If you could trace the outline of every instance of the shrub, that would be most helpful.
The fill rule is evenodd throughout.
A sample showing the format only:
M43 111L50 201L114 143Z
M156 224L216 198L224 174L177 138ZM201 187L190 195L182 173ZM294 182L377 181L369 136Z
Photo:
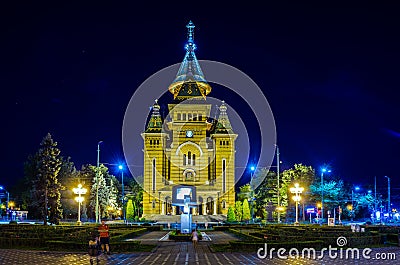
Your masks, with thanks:
M234 208L230 206L228 209L227 220L228 222L232 222L236 221L236 218Z

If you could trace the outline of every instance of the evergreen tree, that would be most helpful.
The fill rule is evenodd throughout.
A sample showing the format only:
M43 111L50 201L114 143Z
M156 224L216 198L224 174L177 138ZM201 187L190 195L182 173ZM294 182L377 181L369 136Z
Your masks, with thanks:
M241 201L236 201L235 204L235 214L236 220L240 222L241 221L242 221L243 212L242 203Z
M129 199L127 203L126 210L126 219L130 221L133 221L134 219L134 214L135 216L134 209L132 199Z
M42 141L40 145L41 147L36 155L37 176L34 180L33 187L35 198L39 207L41 216L44 220L44 224L47 225L47 221L56 224L58 224L62 216L62 212L60 200L61 194L60 192L63 187L57 177L61 167L61 163L60 151L57 147L57 143L53 141L53 140L49 132Z
M107 181L108 179L107 187L108 187L107 191L108 191L107 197L107 201L106 216L109 217L116 214L116 213L118 206L118 201L117 203L118 195L118 190L115 184L118 180L113 176L112 175L108 175Z
M102 164L101 164L99 168L99 172L100 173L96 174L96 167L88 164L85 168L88 176L89 174L92 178L92 183L90 195L89 199L90 201L89 205L93 212L93 216L94 216L96 204L96 200L97 184L98 186L99 214L101 218L108 217L113 214L117 208L118 188L117 190L118 181L115 177L108 172L108 168Z
M242 220L245 221L249 221L251 217L249 205L247 200L245 198L243 201L243 213Z
M234 222L236 221L235 212L234 208L230 206L229 206L228 210L227 219L228 222Z

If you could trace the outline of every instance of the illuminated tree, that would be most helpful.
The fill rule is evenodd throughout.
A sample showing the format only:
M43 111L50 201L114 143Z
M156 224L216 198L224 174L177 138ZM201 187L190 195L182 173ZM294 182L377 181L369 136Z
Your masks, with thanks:
M247 200L245 198L243 201L243 214L242 219L243 221L247 221L250 220L251 217L249 205Z
M237 221L242 221L243 212L242 203L241 201L236 201L235 204L235 216Z
M126 216L127 220L132 221L134 218L134 209L132 201L132 199L129 199L127 203L126 210Z
M227 219L228 222L232 222L236 221L235 212L234 208L230 206L229 206L228 210Z

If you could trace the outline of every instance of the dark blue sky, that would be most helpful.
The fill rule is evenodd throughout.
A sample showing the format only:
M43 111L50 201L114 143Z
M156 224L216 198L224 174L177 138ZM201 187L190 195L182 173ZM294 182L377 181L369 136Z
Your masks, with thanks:
M1 169L0 184L10 185L23 175L23 163L29 154L36 152L40 142L47 132L51 133L65 156L71 156L79 169L82 164L96 162L97 141L103 140L102 162L113 163L122 159L121 130L125 109L136 87L157 70L181 61L184 55L183 45L186 38L186 24L190 19L196 24L195 39L198 46L197 59L221 61L241 69L257 82L269 101L276 119L278 140L284 169L298 162L317 167L323 164L329 164L334 174L360 185L372 184L375 175L383 188L386 184L385 175L392 177L393 193L399 193L400 129L399 78L400 44L398 7L394 6L343 8L294 5L282 6L219 6L188 2L184 5L176 3L167 6L147 7L136 5L65 4L61 6L30 4L3 4L1 11L0 73L2 128Z

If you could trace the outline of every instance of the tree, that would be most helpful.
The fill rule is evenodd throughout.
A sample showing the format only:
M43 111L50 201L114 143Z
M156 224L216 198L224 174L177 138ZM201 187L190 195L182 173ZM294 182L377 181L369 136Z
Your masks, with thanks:
M277 194L277 175L274 171L270 171L266 168L259 168L254 174L255 177L262 180L261 184L256 188L255 193L255 208L256 216L259 216L264 219L266 216L266 208L269 202L276 206L278 205Z
M242 202L240 201L236 201L235 204L235 216L237 221L241 221L242 219L243 213Z
M57 147L57 142L54 142L49 132L43 139L40 145L41 147L36 155L36 159L37 175L33 182L33 187L35 198L40 210L40 214L44 222L46 226L48 221L57 225L62 216L62 212L60 200L61 194L60 192L63 187L57 177L61 167L61 163L60 151Z
M132 200L133 199L129 199L127 203L126 210L126 216L127 220L131 221L134 220L134 216L135 214L133 205Z
M118 199L118 190L115 184L119 181L113 175L109 175L107 179L108 194L107 195L107 201L106 216L109 217L116 214L118 206L117 197Z
M239 201L248 200L252 198L254 194L251 184L245 184L239 188L240 190L237 196Z
M74 188L80 183L81 183L79 177L79 173L76 169L73 162L72 162L70 157L62 157L62 161L60 171L58 175L59 182L66 188L61 191L61 203L63 211L64 218L71 217L73 215L77 215L77 204L74 198L74 194L72 190ZM82 207L86 204L83 200Z
M250 210L248 202L245 198L243 201L243 213L242 220L245 221L249 221L251 217L250 212Z
M101 218L110 217L110 215L114 214L117 208L117 204L118 192L117 185L119 184L118 180L114 176L110 174L107 167L102 164L99 167L98 180L96 172L97 167L90 165L86 165L84 169L86 174L92 178L91 182L92 182L91 190L89 199L90 201L89 205L94 213L96 209L96 199L97 185L98 187L99 213Z
M142 186L140 186L136 180L137 179L141 179L141 177L137 177L136 179L134 178L130 179L128 183L128 185L131 190L131 194L128 196L132 201L134 209L135 215L139 217L141 212L141 204L143 200L143 190Z
M324 194L324 209L329 209L334 208L340 205L340 206L344 207L343 202L347 201L346 200L346 190L343 181L339 179L337 180L330 180L326 179L323 184ZM313 201L317 202L317 201L321 202L321 183L318 179L312 184L310 186L310 197Z
M236 221L235 212L234 208L230 206L229 206L228 210L227 219L228 222L234 222Z

